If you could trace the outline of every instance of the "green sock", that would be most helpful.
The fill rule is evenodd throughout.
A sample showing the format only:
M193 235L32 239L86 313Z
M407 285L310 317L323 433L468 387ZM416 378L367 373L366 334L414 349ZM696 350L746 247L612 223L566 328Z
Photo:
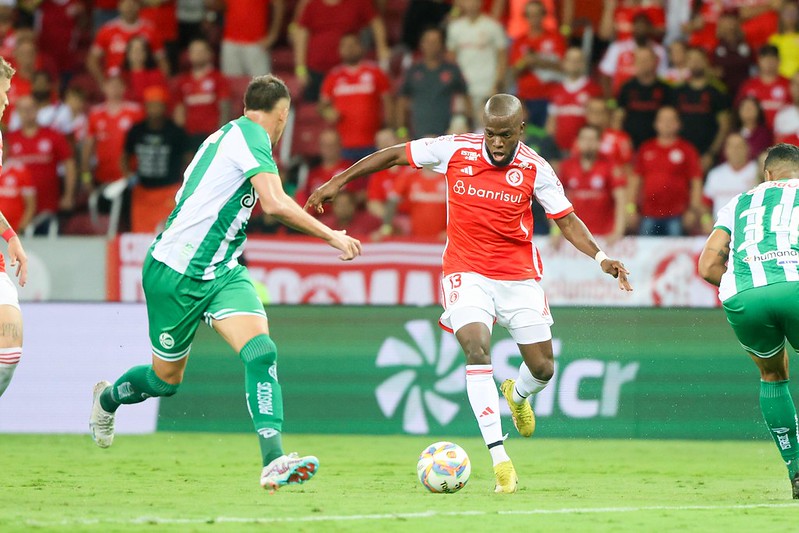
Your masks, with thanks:
M760 392L760 405L764 419L786 465L791 479L799 470L799 440L797 436L799 429L796 410L788 386L789 380L775 382L769 382L761 381Z
M109 412L115 412L121 404L133 404L142 402L150 397L159 397L172 396L177 392L179 385L174 385L161 380L155 373L151 365L142 365L131 368L118 379L113 385L102 392L100 398L100 403L103 409Z
M268 335L261 334L252 339L241 349L240 356L245 365L245 387L248 409L253 420L254 427L259 437L264 467L276 458L284 455L281 436L283 417L282 390L277 378L277 350L275 344Z

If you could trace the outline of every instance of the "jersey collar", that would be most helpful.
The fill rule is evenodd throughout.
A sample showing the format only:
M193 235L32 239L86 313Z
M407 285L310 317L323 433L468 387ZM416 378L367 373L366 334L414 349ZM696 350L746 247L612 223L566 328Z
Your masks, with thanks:
M482 145L482 155L485 161L489 163L491 166L500 168L499 166L494 164L492 160L489 156L488 152L486 148L485 136ZM522 144L520 140L517 145L516 149L510 163L507 166L511 165L518 155Z

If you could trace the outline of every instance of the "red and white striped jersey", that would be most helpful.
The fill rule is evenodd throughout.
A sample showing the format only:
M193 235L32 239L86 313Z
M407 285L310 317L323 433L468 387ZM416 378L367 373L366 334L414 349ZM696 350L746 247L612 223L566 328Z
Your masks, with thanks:
M418 168L425 167L445 175L447 183L447 243L443 258L444 275L460 272L474 272L492 279L504 280L541 279L544 265L532 240L533 230L532 199L536 197L550 218L556 219L571 213L573 209L552 167L532 149L520 142L510 165L499 167L491 163L484 146L484 134L466 134L410 141L406 146L406 154L411 165Z

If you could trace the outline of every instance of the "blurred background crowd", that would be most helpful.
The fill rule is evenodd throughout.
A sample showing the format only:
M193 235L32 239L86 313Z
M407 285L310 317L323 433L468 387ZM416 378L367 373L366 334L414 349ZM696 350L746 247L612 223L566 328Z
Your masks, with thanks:
M3 121L3 168L0 177L0 208L17 230L53 236L157 231L170 211L186 165L205 137L242 112L242 96L250 77L271 72L285 80L293 95L289 125L275 151L286 189L302 204L316 187L372 151L414 138L480 130L482 105L495 92L510 92L523 100L527 113L525 142L553 164L577 212L593 233L614 241L625 235L687 235L707 233L720 206L761 180L759 157L773 142L799 143L799 5L789 0L21 0L0 0L0 54L17 68ZM443 242L446 222L446 183L441 174L397 167L350 184L321 218L330 225L368 241L396 238ZM251 232L286 234L290 231L256 211L250 224ZM551 234L550 226L536 205L537 234Z

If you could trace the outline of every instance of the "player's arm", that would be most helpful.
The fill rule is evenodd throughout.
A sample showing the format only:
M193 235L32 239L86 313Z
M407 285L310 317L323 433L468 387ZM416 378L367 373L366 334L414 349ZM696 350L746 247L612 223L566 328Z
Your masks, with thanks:
M708 282L716 286L719 286L722 276L727 271L727 262L729 258L730 250L729 246L731 241L730 234L724 229L717 227L710 235L700 255L698 265L698 269L700 276Z
M308 29L297 22L292 33L292 40L294 49L295 65L295 74L302 86L308 85L309 80L307 66L307 52L309 37ZM301 11L298 9L298 13Z
M626 226L627 192L625 187L621 186L613 188L612 195L614 199L614 230L612 236L613 240L623 237L625 232Z
M268 34L262 41L262 46L267 50L273 46L279 37L285 15L285 4L284 0L274 0L271 2L272 18Z
M8 222L4 215L0 212L0 234L8 243L8 253L11 267L16 267L15 275L18 277L20 286L25 286L27 279L27 270L28 260L19 238L14 230Z
M357 178L368 175L399 165L409 165L405 144L403 143L377 151L362 159L341 173L335 176L312 193L305 205L305 209L312 208L319 213L324 213L322 204L332 200L344 185Z
M64 180L64 191L59 206L63 211L71 211L74 207L75 196L78 182L77 173L77 166L74 157L69 157L63 161L65 173Z
M284 191L280 177L274 173L259 172L250 179L253 186L260 198L261 205L265 213L275 218L284 224L310 235L321 239L342 252L339 258L346 261L354 258L361 254L361 245L359 241L346 235L344 231L334 231L307 213L290 197Z
M94 148L95 139L93 135L87 135L81 146L80 162L83 185L90 186L92 185L91 158Z
M186 108L184 102L179 102L175 104L173 115L173 120L177 125L181 127L185 127L186 119Z
M91 47L86 62L87 72L96 80L98 84L102 85L105 80L105 76L102 65L102 62L104 54L103 49L95 45Z
M590 232L582 221L572 212L564 216L554 220L557 225L564 238L570 242L578 250L599 262L601 267L604 272L618 279L620 289L628 291L632 291L632 287L627 278L629 272L620 261L608 258L601 250Z

